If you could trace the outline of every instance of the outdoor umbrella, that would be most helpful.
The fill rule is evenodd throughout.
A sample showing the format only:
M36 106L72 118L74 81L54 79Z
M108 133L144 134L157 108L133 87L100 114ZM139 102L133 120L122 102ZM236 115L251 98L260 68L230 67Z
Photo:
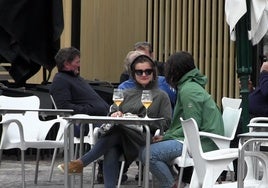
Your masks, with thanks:
M18 85L22 85L42 67L50 71L55 67L54 57L60 46L60 37L63 30L63 13L62 0L0 0L0 62L7 62L11 63L11 67L8 72Z

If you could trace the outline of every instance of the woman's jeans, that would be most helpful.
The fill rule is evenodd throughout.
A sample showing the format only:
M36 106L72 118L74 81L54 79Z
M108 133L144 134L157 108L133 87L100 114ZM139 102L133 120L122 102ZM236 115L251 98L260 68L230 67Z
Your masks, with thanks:
M82 161L84 166L86 166L96 160L103 155L104 155L103 167L104 177L105 188L115 188L116 186L118 175L119 169L118 162L120 157L122 153L121 141L120 136L118 133L114 132L108 136L101 137L97 142L94 147L90 150L84 155L81 158Z
M176 140L167 140L165 141L157 142L150 145L150 161L149 159L150 167L150 172L158 179L160 187L163 188L170 188L174 185L175 181L175 180L170 169L171 165L171 161L175 158L179 156L181 156L183 144L180 142ZM145 165L145 152L146 154L145 148L142 148L140 155L141 160Z

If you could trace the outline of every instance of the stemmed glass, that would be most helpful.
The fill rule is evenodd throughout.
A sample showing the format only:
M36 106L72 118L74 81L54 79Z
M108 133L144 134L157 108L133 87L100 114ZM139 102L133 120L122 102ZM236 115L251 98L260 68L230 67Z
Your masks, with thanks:
M152 102L152 97L151 90L143 90L142 92L141 101L144 106L146 109L146 113L145 118L148 118L147 111L147 110L151 104Z
M123 90L121 89L114 89L113 94L113 100L117 107L117 111L119 111L119 107L121 103L122 103L124 99Z

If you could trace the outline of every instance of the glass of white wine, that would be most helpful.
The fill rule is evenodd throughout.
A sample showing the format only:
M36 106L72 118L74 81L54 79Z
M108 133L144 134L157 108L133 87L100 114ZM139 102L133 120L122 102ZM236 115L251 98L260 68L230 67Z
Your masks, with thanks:
M152 95L151 90L143 90L142 92L141 101L144 106L146 109L145 119L146 118L148 118L147 111L152 102Z
M121 89L116 89L118 88L114 89L113 94L113 100L117 107L117 111L119 111L119 107L121 103L122 103L124 99L123 90Z

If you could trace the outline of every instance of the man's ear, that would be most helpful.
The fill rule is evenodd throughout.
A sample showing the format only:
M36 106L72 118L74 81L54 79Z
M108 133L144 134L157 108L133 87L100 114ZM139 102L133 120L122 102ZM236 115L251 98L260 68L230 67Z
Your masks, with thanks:
M70 70L69 69L70 63L66 61L62 64L64 64L64 69Z

